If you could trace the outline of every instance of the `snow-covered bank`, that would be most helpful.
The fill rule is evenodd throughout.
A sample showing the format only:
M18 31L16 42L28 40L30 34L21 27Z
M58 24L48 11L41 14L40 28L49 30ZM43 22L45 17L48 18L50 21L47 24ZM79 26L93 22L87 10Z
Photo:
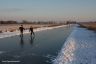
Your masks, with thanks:
M84 28L75 28L75 29L68 38L61 50L57 57L53 62L55 63L53 64L96 64L96 32L88 30Z
M16 32L6 32L0 33L0 38L10 37L13 36L21 34L18 32L20 31L14 31ZM57 28L66 26L68 25L61 25L63 26L59 26L49 27L43 27L35 29L34 28L34 32L45 30ZM26 30L25 29L24 34L29 33L29 30Z

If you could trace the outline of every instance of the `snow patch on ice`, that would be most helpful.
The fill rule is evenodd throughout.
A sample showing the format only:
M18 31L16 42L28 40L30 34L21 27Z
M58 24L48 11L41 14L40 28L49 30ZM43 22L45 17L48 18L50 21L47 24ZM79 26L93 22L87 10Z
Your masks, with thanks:
M88 30L84 28L75 28L75 29L68 38L63 47L62 48L62 49L55 60L54 61L53 60L54 64L96 64L96 32Z
M72 62L74 59L74 53L76 46L75 40L72 38L74 32L72 32L72 33L69 38L68 38L66 42L62 48L61 52L59 54L55 60L54 59L54 64L65 64L72 63ZM70 43L71 42L73 43Z

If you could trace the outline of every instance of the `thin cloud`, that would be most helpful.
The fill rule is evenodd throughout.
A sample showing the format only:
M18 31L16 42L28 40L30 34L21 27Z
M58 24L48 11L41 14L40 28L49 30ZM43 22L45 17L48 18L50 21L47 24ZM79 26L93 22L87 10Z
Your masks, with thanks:
M13 8L9 8L7 9L0 9L0 12L14 12L23 11L25 9Z

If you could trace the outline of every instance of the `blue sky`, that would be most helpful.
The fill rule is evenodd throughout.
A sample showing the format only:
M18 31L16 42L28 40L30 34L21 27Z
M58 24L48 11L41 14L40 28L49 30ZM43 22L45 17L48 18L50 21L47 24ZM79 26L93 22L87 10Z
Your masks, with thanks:
M40 20L55 20L60 21L58 20L64 21L69 20L84 21L88 21L92 20L92 21L96 20L96 0L0 0L0 20L19 20L17 21L24 20L31 20L29 21L33 20L31 21Z

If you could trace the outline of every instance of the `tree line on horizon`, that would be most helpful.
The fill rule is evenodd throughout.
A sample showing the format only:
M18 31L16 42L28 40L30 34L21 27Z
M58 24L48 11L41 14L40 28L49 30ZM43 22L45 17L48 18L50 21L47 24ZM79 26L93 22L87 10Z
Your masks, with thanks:
M8 20L8 21L1 20L0 23L1 24L72 24L85 23L96 23L96 21L81 22L71 21L56 22L57 21L28 21L24 20L21 22L16 21L12 20Z
M56 22L51 21L43 22L45 21L40 21L36 22L36 21L33 22L24 20L21 22L10 20L6 21L0 21L0 24L56 24Z
M34 22L24 20L21 22L16 21L12 20L5 21L1 20L0 23L1 24L76 24L76 21L66 21L62 22L50 21L32 21Z

